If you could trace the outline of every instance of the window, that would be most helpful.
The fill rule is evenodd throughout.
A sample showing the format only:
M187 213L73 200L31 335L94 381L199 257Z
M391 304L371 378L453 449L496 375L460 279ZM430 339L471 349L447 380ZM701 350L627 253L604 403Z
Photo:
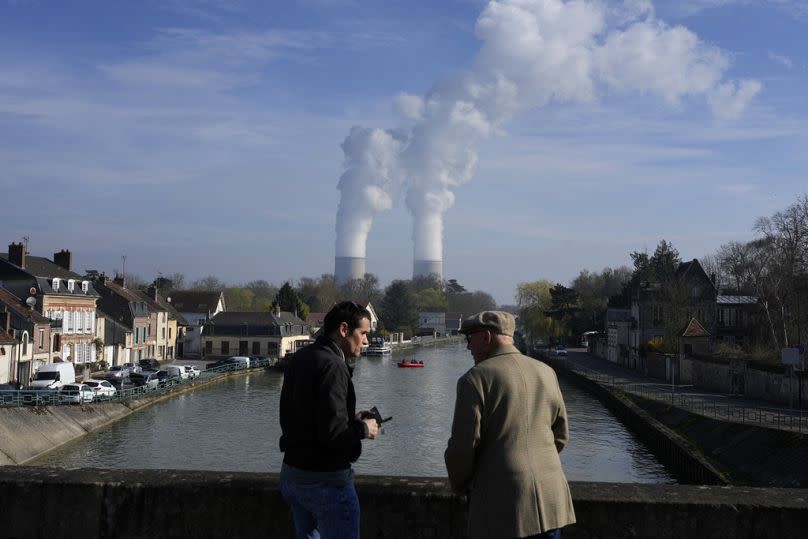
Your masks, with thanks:
M172 340L172 328L169 327L168 334L169 341L171 338Z
M85 327L87 333L92 333L94 329L94 313L91 311L85 311Z
M44 349L45 331L44 329L40 329L39 332L39 338L38 347L39 351Z
M205 344L205 350L206 354L211 354L212 352L212 341L206 341Z
M65 311L64 316L66 331L66 332L71 333L73 332L74 313L69 311Z
M135 332L134 339L135 344L138 344L139 342L140 328L135 328Z
M89 286L89 282L87 281L82 281L81 286L82 290L85 294L88 292Z
M23 356L27 355L28 341L28 336L27 332L23 334L22 341L22 354Z
M259 355L260 353L260 342L256 341L255 340L252 344L252 354L255 355Z
M229 350L229 341L222 341L221 346L221 353L226 355L230 353Z
M60 279L58 278L54 278L52 282L52 287L54 291L58 291L60 288Z
M67 284L67 288L69 292L73 292L74 290L75 284L75 280L71 279L68 279Z

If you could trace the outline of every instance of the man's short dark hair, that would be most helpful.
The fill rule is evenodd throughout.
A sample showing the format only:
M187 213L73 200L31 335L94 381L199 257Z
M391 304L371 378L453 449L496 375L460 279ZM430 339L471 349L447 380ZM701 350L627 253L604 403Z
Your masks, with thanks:
M370 312L365 308L352 301L344 301L335 305L326 315L324 319L323 332L327 335L337 330L342 322L347 322L349 332L351 332L361 324L361 320L365 318L371 320Z

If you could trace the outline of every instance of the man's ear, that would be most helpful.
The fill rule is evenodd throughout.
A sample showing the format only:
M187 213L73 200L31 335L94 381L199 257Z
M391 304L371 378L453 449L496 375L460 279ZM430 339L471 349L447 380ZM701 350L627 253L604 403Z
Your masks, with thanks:
M348 330L348 326L347 322L341 322L338 329L339 331L340 336L344 338L348 335L349 331Z

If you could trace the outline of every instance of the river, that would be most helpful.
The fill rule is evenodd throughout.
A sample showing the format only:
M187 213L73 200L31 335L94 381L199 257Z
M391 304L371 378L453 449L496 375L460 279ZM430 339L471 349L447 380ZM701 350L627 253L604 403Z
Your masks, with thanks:
M278 449L278 401L283 377L281 373L261 371L229 378L140 410L100 431L92 433L41 458L30 464L71 468L90 467L144 469L180 469L267 472L279 472L282 456ZM397 356L359 359L354 373L358 410L377 405L384 416L394 416L377 439L364 441L363 455L354 466L357 474L428 476L445 476L443 453L450 430L457 378L473 364L463 342L438 347L416 349L401 356L422 358L426 367L417 369L396 368ZM565 398L570 424L570 443L560 455L569 480L641 483L676 483L676 479L597 399L562 380L561 386Z

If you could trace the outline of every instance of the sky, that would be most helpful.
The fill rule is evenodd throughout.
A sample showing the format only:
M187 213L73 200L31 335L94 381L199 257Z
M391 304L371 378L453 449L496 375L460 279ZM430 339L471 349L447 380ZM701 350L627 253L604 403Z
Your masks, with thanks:
M499 303L513 303L517 283L545 278L567 284L580 272L630 264L629 252L652 250L663 237L673 243L684 260L710 255L725 242L751 240L754 220L785 208L808 191L808 4L803 0L563 1L559 0L390 0L186 0L96 1L0 0L0 246L28 237L31 255L47 256L66 247L74 253L74 270L122 270L150 280L159 274L184 273L189 281L212 274L234 285L261 278L275 284L334 272L337 209L378 194L363 216L366 268L383 283L412 276L413 233L433 235L428 252L442 252L445 278L456 279L468 289L488 291Z

